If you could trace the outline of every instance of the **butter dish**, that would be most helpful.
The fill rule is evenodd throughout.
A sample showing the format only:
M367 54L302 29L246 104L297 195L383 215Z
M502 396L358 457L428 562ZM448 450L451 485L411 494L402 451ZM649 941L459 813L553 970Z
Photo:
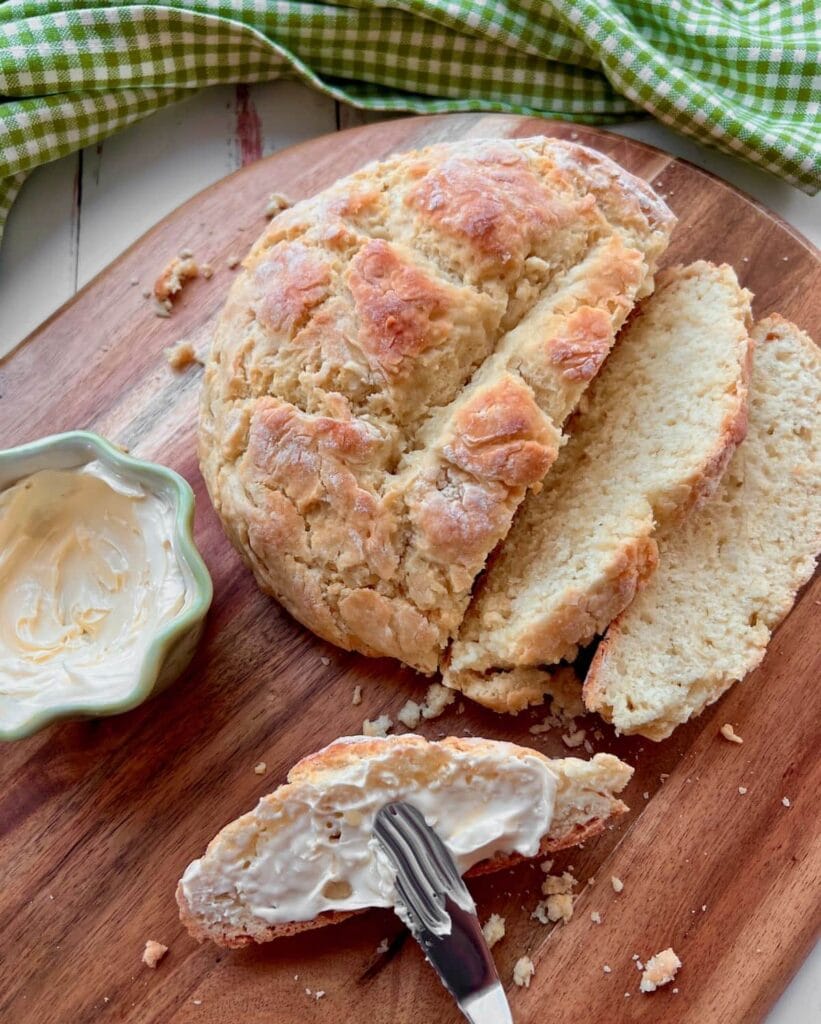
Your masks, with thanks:
M186 480L166 467L133 458L94 433L75 431L47 437L0 453L0 740L22 739L57 719L106 716L130 710L177 678L190 662L201 635L213 592L210 576L193 540L194 495Z

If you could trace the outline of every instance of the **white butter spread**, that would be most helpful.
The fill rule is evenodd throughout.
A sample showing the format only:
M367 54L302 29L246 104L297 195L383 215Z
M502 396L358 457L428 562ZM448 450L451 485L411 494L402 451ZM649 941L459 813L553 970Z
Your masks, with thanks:
M462 874L476 863L497 854L535 855L550 827L558 779L545 762L534 756L506 756L507 744L496 744L493 752L479 744L471 751L439 748L444 755L435 779L418 784L411 751L400 751L388 742L383 749L316 781L301 778L260 801L254 812L239 821L231 836L219 836L205 856L189 865L181 881L182 891L194 915L201 915L214 924L247 926L249 915L268 925L309 920L323 912L395 906L394 872L372 832L375 813L388 802L404 799L419 809L449 850ZM374 742L371 738L353 737L348 742Z
M12 726L40 708L94 704L97 700L125 697L134 689L146 649L160 628L184 609L193 596L173 549L174 509L171 498L150 491L135 479L124 479L98 459L76 469L38 471L0 493L0 720Z

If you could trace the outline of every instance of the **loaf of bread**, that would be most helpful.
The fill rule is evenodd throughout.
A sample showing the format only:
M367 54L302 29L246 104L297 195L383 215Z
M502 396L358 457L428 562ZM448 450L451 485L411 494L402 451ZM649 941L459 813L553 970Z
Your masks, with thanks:
M255 809L224 828L209 845L205 855L188 867L176 891L182 919L192 936L228 946L242 946L337 922L366 907L394 905L393 874L372 833L375 814L386 803L404 799L417 807L447 846L461 872L470 875L504 869L527 857L537 856L581 842L601 831L607 819L628 809L616 796L629 781L633 770L612 755L599 754L589 761L571 758L551 760L536 751L508 743L479 739L449 738L433 743L411 734L384 738L353 737L338 741L298 763L289 774L287 783L261 800Z
M660 272L656 290L628 325L604 368L585 395L584 406L571 425L571 437L540 493L528 496L467 612L443 673L445 683L497 711L512 711L541 700L539 667L572 658L625 608L657 566L656 527L678 521L711 494L745 430L750 358L750 295L739 287L732 268L701 262Z
M591 665L584 687L584 702L625 733L638 733L658 741L668 736L676 726L696 715L761 662L772 632L793 605L797 591L812 576L821 544L821 354L811 339L792 324L775 315L758 324L753 335L757 341L750 394L748 436L735 455L713 500L681 527L659 531L659 567L649 584L609 629Z
M212 501L228 533L263 588L313 631L342 647L373 655L392 655L425 672L435 671L441 651L462 619L475 580L529 488L538 488L562 445L561 426L607 355L616 332L637 298L651 290L655 264L666 246L674 218L650 187L605 158L573 144L538 138L439 145L372 165L276 216L245 261L219 321L205 373L200 422L199 459Z

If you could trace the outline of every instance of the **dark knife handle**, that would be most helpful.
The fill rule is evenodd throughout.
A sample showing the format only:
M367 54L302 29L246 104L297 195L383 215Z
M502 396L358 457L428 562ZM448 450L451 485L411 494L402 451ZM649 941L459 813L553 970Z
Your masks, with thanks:
M450 935L438 936L424 929L416 937L426 956L439 975L446 987L459 1002L498 981L496 969L475 914L468 913L446 896L444 908L451 918L452 928Z
M374 824L374 834L396 871L397 912L406 923L446 987L458 1001L498 982L498 977L475 911L475 905L448 850L418 810L409 803L397 802L385 806L378 811Z

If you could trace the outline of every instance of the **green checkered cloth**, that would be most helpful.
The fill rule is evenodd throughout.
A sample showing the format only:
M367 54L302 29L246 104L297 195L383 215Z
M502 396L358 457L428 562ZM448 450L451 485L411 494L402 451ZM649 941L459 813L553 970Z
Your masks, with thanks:
M95 142L204 86L293 77L355 107L388 112L503 111L587 122L610 122L645 111L678 130L750 161L813 194L821 182L821 133L819 123L821 4L818 0L348 0L344 4L261 0L166 0L161 4L64 0L0 0L0 229L25 175L34 167Z

